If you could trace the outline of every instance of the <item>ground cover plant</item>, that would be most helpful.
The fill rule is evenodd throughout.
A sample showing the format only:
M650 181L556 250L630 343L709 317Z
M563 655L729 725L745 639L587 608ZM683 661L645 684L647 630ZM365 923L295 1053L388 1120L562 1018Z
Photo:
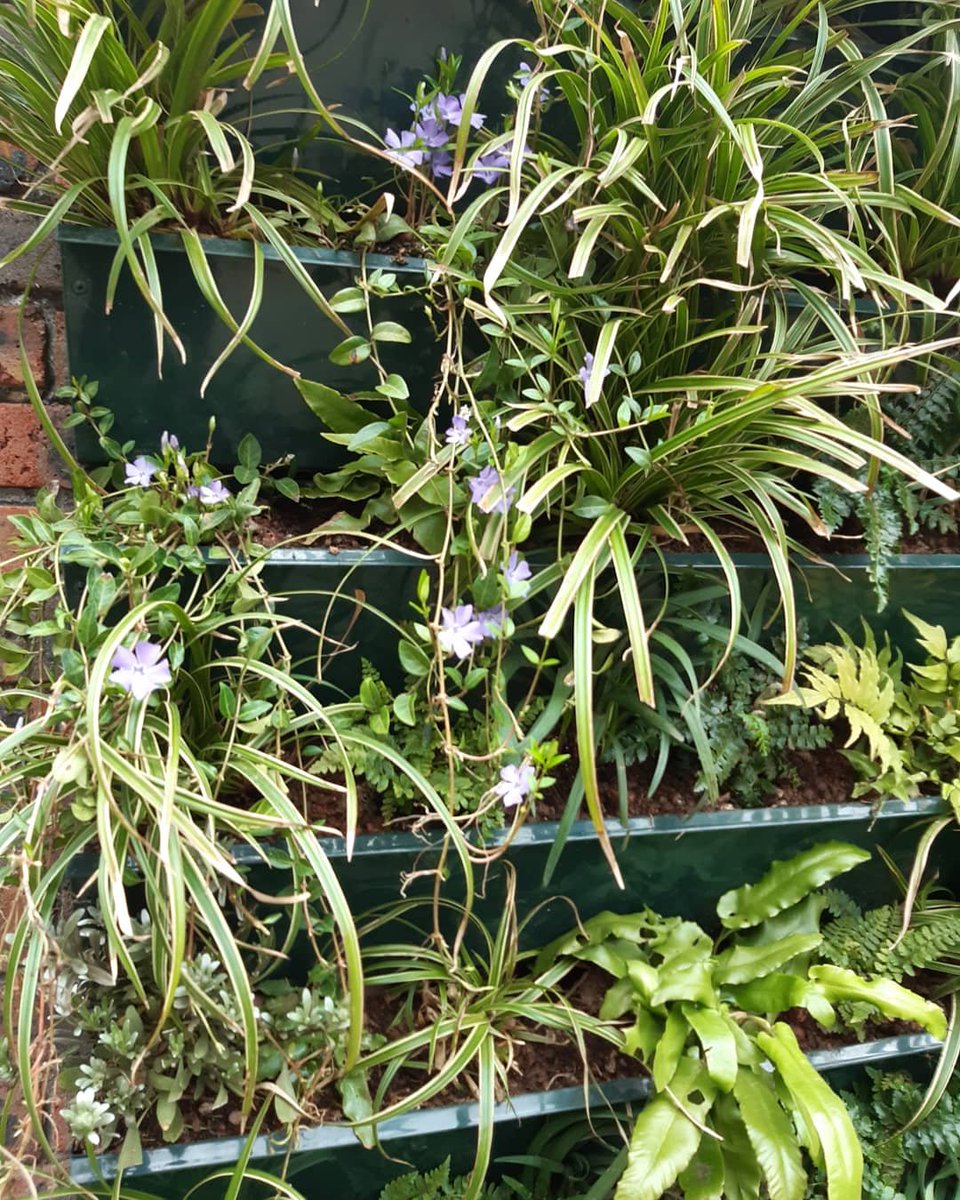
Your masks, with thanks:
M655 707L660 680L651 658L658 613L645 607L634 580L642 557L655 572L659 546L698 538L716 552L732 595L731 641L739 627L740 586L729 552L730 539L750 535L768 554L784 600L785 678L791 680L797 652L795 601L788 565L796 525L825 534L815 486L830 484L842 495L870 496L882 467L952 504L955 494L940 472L921 471L883 436L888 389L914 385L893 380L893 368L947 346L908 346L907 309L932 316L945 307L939 295L906 277L878 250L878 229L908 202L892 178L891 134L878 77L892 55L856 53L846 33L822 24L809 44L803 11L778 20L767 7L746 4L678 9L663 2L640 16L624 5L582 6L539 4L542 39L515 45L526 64L501 181L469 204L450 229L441 209L420 235L435 239L457 349L444 383L456 415L420 436L419 465L392 493L393 507L426 548L488 561L491 546L547 545L565 571L538 626L548 639L572 628L577 748L586 805L602 836L596 762L595 625L619 630L640 705ZM464 197L469 120L481 105L486 71L513 48L500 44L482 61L463 94L452 165L448 197ZM890 312L867 328L851 304L864 291ZM621 604L616 622L600 618L593 601L610 580ZM743 54L710 54L729 32L742 40ZM479 359L468 346L473 321L489 344ZM352 479L381 468L375 459L347 468ZM369 422L378 442L399 436Z
M40 499L37 513L17 519L24 546L2 577L3 659L10 679L0 697L6 717L0 749L3 771L0 882L17 889L25 905L13 932L5 987L8 1048L23 1079L29 1081L34 1013L50 929L65 879L78 872L101 912L111 977L121 976L141 1001L159 987L158 1031L171 1016L189 977L191 955L201 947L221 964L244 1055L242 1114L249 1116L261 1057L252 987L237 933L221 907L226 888L253 897L233 860L232 845L272 839L292 870L293 896L279 902L287 924L280 950L305 922L307 898L328 907L338 932L337 966L343 970L348 996L347 1064L361 1049L363 993L353 917L314 826L296 798L306 785L340 797L343 810L334 831L353 839L357 787L344 757L341 779L325 781L306 772L296 748L304 738L344 745L325 707L294 674L288 640L299 628L320 644L320 633L282 615L259 582L254 561L225 552L213 577L203 544L236 532L256 506L259 477L235 493L212 471L203 452L190 454L170 435L152 459L141 457L126 465L126 489L105 496L94 486L75 492L72 512L59 507L52 494ZM129 949L135 918L127 890L132 871L144 887L146 962ZM44 1135L36 1097L28 1089L26 1101L42 1142Z

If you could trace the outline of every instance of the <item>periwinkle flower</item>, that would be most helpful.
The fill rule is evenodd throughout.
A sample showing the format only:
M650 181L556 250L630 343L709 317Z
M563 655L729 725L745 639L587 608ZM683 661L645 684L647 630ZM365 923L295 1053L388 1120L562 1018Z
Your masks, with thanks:
M482 642L487 636L486 628L475 613L473 604L457 605L454 609L445 608L441 610L442 627L438 632L438 644L445 655L452 655L461 660L470 656L475 646Z
M525 88L530 82L533 76L534 70L527 62L521 61L516 72L514 77L521 88ZM543 84L539 89L537 95L537 99L542 103L546 102L550 97L550 88Z
M588 352L585 356L584 365L579 372L579 377L583 385L585 401L588 395L590 384L593 375L595 358L593 354ZM605 367L602 378L604 379L611 374L610 367Z
M429 167L431 174L434 178L451 178L453 171L453 156L449 151L440 149L433 152L430 156L429 163Z
M499 178L510 166L510 156L502 149L496 149L483 154L477 159L474 171L474 176L489 185L495 184Z
M507 615L506 606L502 603L493 608L479 612L476 618L484 630L486 638L496 638L501 635Z
M468 480L472 501L485 512L507 513L511 504L516 490L513 486L504 491L501 475L491 466L487 466L477 475Z
M412 130L405 130L398 134L392 129L387 129L384 139L388 148L387 155L402 166L408 168L422 166L425 156L425 151L418 143L417 134Z
M446 430L446 443L455 446L464 446L470 441L470 418L468 414L457 414L452 419L450 427Z
M125 476L125 482L129 485L144 488L150 487L154 476L158 470L158 466L142 455L137 457L130 463L125 464L124 472Z
M536 772L533 766L527 763L516 765L510 765L503 767L500 771L500 781L493 789L495 794L502 799L504 807L509 808L516 807L526 800L533 790L536 780Z
M463 118L463 108L467 95L463 93L458 96L439 93L433 103L433 109L438 118L454 126L459 126ZM475 112L470 116L470 124L473 129L482 129L486 115Z
M192 485L186 489L187 497L198 499L203 506L213 507L231 500L232 494L220 479L207 483L203 483L198 486Z
M421 115L421 119L415 124L413 132L419 144L430 149L436 149L447 146L451 139L447 130L441 121L432 116Z
M519 552L515 549L509 556L507 565L503 572L503 578L508 587L519 585L529 580L532 576L532 572L528 563L519 557Z
M168 660L162 656L162 646L144 640L137 643L132 650L119 646L111 661L111 672L109 679L140 702L153 692L168 685L172 678Z
M180 449L180 445L178 437L174 434L169 434L166 430L161 435L160 443L161 451L166 454L169 451L176 451Z

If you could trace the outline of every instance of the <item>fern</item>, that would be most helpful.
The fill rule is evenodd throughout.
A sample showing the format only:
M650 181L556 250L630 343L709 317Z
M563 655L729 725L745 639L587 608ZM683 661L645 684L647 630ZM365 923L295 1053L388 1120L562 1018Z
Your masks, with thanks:
M432 1171L424 1173L413 1172L397 1178L389 1183L380 1194L379 1200L463 1200L470 1177L450 1178L451 1162L448 1158ZM486 1186L480 1194L479 1200L507 1200L507 1193L501 1186Z
M885 905L863 912L851 901L844 911L831 910L835 917L824 929L820 953L825 961L869 977L884 977L899 981L922 970L950 971L960 957L960 908L950 905L915 908L911 926L901 938L903 912L901 906Z
M882 466L870 492L852 496L837 485L822 479L813 484L822 520L830 533L836 532L852 517L860 523L870 559L869 573L877 594L878 612L885 608L888 598L889 571L904 536L927 532L945 534L958 533L958 507L942 498L930 495L889 467ZM916 394L894 397L887 405L887 414L892 424L888 438L892 446L929 472L955 483L960 477L960 464L956 452L960 398L960 379L956 374L940 373ZM859 477L866 482L866 468Z
M794 751L820 749L832 744L832 734L829 728L800 708L765 708L758 701L773 688L770 672L743 655L731 657L701 703L701 718L713 752L719 783L739 805L749 807L763 805L781 780L797 781L790 757ZM705 790L702 776L697 785L699 791Z
M954 1079L935 1111L917 1125L902 1131L921 1104L925 1088L919 1083L904 1073L885 1073L868 1067L866 1079L841 1095L863 1148L865 1163L861 1200L952 1200L960 1193L960 1081ZM822 1176L809 1188L807 1200L821 1200L826 1195Z

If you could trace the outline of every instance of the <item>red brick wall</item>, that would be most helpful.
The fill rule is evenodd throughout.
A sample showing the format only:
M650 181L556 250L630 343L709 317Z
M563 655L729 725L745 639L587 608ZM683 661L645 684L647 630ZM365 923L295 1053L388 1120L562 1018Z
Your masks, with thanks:
M69 381L64 339L59 258L55 242L52 238L36 254L20 259L0 270L0 563L9 557L12 532L7 516L28 510L37 490L57 479L63 486L67 481L61 462L49 447L28 398L21 364L18 325L21 302L35 268L23 329L28 365L38 388L58 422L66 415L68 408L51 400L56 389ZM3 210L0 195L0 258L23 240L33 226L33 218Z

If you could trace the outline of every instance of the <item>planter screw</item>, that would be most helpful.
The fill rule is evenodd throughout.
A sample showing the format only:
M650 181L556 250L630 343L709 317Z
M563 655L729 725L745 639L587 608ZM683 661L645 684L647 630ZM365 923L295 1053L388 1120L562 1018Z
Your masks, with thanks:
M89 290L89 286L87 280L78 279L73 282L72 287L73 293L77 295L83 295Z

